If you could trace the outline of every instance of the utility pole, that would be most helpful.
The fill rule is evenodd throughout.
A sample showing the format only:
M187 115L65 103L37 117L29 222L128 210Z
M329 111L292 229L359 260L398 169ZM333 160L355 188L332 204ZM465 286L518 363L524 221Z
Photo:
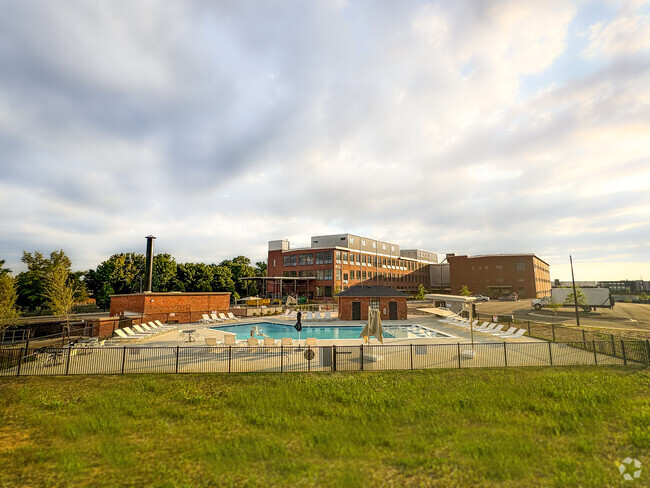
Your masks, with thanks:
M578 302L575 283L573 265L572 260L572 256L570 255L571 272L572 276L572 281L574 300L575 309L576 321L578 328L580 325L578 306Z

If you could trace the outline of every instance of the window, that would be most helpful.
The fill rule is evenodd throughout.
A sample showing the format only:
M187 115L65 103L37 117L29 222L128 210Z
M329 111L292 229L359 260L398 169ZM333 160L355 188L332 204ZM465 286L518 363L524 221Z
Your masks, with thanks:
M324 273L324 279L327 280L332 280L332 270L330 269L326 269Z
M361 271L359 270L357 270L356 273L357 280L361 280Z
M337 264L341 264L341 252L339 251L335 251L335 256L336 262Z
M289 277L289 271L283 271L283 276L285 277Z
M354 237L350 236L349 238L349 242L352 243L354 243Z
M276 261L277 260L273 259L273 266L275 269L276 265Z
M343 252L342 255L343 264L348 264L348 254L347 252Z
M373 242L373 248L375 248L376 250L377 244L376 246L376 242Z
M327 251L325 252L324 253L324 263L327 264L332 264L332 253L331 251Z
M297 264L297 256L295 255L291 255L291 266L296 266Z
M379 298L375 297L371 297L369 303L370 308L374 310L379 310L380 305L380 301Z
M325 286L324 289L324 296L327 297L332 297L332 287L330 286Z
M349 278L348 277L348 273L343 273L343 279L346 283L347 282Z
M372 279L373 275L372 272L368 272L368 278L371 279Z
M324 271L322 270L316 270L316 279L319 280L323 280L324 278Z
M395 247L393 246L391 246L391 251L395 251Z
M494 267L498 270L504 269L503 268L503 266L501 265L497 265Z
M365 280L366 278L366 271L362 271L362 279Z
M336 269L336 280L341 280L341 271L340 269Z
M516 262L515 265L515 269L518 270L525 270L525 262Z
M366 241L364 240L361 241L362 246L366 246Z
M307 265L306 264L306 255L304 254L300 254L299 256L299 260L298 264L301 266Z
M283 264L285 267L290 266L290 256L285 255L283 258Z
M316 264L323 264L324 258L324 253L322 252L317 252L316 255Z
M356 261L357 265L360 265L361 261L361 256L362 255L358 254L356 256Z
M354 255L355 254L351 253L350 252L349 257L350 264L354 264Z
M319 286L317 286L316 289L316 297L323 297L324 290L323 287Z
M382 249L385 250L386 248L385 244L382 244Z
M306 254L306 264L309 265L313 265L314 261L314 258L313 253L310 253Z

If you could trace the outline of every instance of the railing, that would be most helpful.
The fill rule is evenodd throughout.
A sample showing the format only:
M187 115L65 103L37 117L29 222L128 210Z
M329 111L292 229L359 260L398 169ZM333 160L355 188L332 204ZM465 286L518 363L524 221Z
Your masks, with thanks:
M27 341L29 339L31 330L27 329L6 329L1 332L0 338L0 344L11 344L23 342Z
M31 349L27 347L3 348L0 352L0 376L103 374L176 373L302 372L329 371L364 371L455 368L532 366L627 365L650 365L650 343L646 341L621 341L613 346L611 341L593 341L589 343L557 343L547 342L462 344L341 346L274 347L249 347L239 346L217 347L72 347Z

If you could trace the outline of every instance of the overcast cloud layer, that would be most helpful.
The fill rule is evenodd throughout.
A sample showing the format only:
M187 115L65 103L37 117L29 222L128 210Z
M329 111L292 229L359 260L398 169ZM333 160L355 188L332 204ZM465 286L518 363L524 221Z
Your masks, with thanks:
M171 252L180 261L218 262L239 254L265 260L268 240L288 238L294 247L308 244L310 235L346 232L393 241L404 247L467 254L533 252L551 264L552 278L569 279L568 256L573 254L579 279L650 279L650 5L646 3L540 1L446 2L309 1L274 2L22 0L0 2L0 257L16 272L22 270L21 251L65 249L77 270L95 266L115 252L144 252L146 234L157 235L156 252Z

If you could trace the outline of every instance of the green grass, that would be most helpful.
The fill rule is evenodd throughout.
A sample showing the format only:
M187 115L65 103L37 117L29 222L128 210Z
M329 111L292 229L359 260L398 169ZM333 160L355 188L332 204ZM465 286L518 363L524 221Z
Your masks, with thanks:
M649 369L577 368L447 370L341 374L176 375L0 378L0 453L3 463L0 486L151 486L168 487L213 486L334 486L351 487L374 486L524 486L650 486L650 373ZM642 460L645 470L640 481L624 483L614 463L629 456Z

